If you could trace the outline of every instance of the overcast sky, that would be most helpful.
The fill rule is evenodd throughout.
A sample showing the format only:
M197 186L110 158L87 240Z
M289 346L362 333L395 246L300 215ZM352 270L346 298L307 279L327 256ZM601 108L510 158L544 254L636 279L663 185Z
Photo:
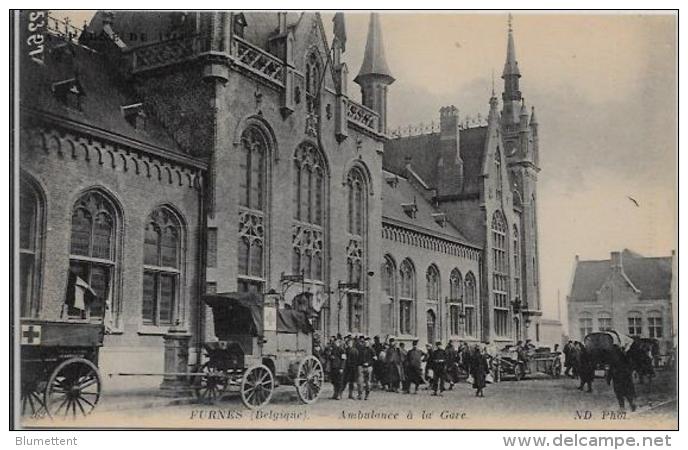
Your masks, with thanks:
M513 22L517 57L522 75L521 89L528 105L535 105L540 125L539 224L543 308L546 317L557 318L557 292L561 291L562 317L565 321L565 298L569 290L575 254L584 259L607 259L611 250L628 248L649 256L669 255L676 246L676 67L675 18L667 15L555 14L515 14ZM492 74L494 70L498 93L502 93L501 76L506 50L507 13L445 13L441 14L381 13L381 20L388 64L397 81L389 89L389 128L438 120L440 106L455 104L463 115L487 114ZM352 80L361 65L369 14L346 13L347 47L345 57ZM325 29L331 34L331 14L323 14ZM361 99L356 85L350 81L350 96ZM73 22L83 23L83 12ZM638 200L638 208L626 196Z

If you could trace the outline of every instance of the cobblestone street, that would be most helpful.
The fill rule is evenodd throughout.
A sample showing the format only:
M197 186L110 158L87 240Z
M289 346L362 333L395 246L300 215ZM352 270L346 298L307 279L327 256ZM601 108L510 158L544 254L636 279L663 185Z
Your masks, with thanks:
M260 411L249 411L242 405L238 395L231 393L215 405L202 405L195 403L153 407L139 407L134 403L116 410L109 409L107 395L103 400L102 408L86 419L78 421L53 421L50 426L113 427L236 428L447 428L456 429L509 428L539 429L544 428L620 429L627 428L672 428L676 426L675 395L673 389L674 381L670 373L662 372L653 382L651 392L647 384L636 386L639 409L635 412L619 412L612 389L601 379L595 379L592 394L576 390L578 381L567 378L553 379L546 377L529 378L518 382L508 380L487 386L484 398L476 398L473 389L466 383L458 385L440 397L431 396L430 391L422 388L417 394L401 394L373 391L368 401L349 400L345 397L339 401L331 400L331 385L327 385L319 400L313 405L300 405L291 386L282 386L277 389L270 404ZM41 426L41 422L32 421L24 424Z

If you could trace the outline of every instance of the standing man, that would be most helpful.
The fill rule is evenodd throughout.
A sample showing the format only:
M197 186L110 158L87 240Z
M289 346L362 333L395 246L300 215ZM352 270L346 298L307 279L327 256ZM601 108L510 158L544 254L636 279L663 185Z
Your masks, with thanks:
M387 376L388 388L389 392L398 392L401 379L400 371L401 367L400 351L394 338L390 338L389 343L389 347L386 352L386 360L385 358Z
M573 343L570 339L564 347L563 352L565 360L564 363L565 370L564 373L565 376L571 377L573 376L569 373L573 367Z
M433 374L432 381L433 395L438 396L438 390L440 397L445 389L446 369L446 361L447 359L445 350L442 347L441 341L437 341L436 346L429 361Z
M357 339L350 336L348 336L346 347L345 379L345 384L348 384L348 399L354 399L353 394L354 384L356 384L359 401L361 398L362 393L361 378L361 365L359 349L357 347Z
M418 339L414 339L412 342L412 349L408 351L406 358L407 376L407 382L406 392L410 391L411 384L415 384L414 394L417 394L420 384L424 384L422 368L422 364L424 356L423 352L418 347Z
M333 394L332 399L339 400L341 399L341 392L343 389L343 379L344 365L346 361L346 354L341 347L341 337L339 334L334 341L329 355L330 367L330 377L333 387Z
M632 365L627 355L618 346L614 345L612 362L606 376L606 380L608 385L613 381L613 389L621 410L625 410L625 402L627 399L632 411L636 411L636 406L634 402L636 394L632 377L633 369Z
M377 356L374 349L371 346L371 341L369 337L365 337L363 341L363 346L360 357L361 363L362 378L365 394L364 400L368 400L371 387L371 382L373 367L377 361Z
M454 384L458 382L458 360L459 358L457 350L454 348L453 341L450 339L445 349L447 361L446 362L446 375L449 382L449 390L453 390Z

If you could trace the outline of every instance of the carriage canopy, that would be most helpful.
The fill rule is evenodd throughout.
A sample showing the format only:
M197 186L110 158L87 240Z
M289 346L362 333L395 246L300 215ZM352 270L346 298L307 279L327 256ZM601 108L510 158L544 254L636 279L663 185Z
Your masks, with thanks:
M258 336L263 334L263 315L264 303L262 295L255 293L223 293L204 295L202 299L212 308L216 337L228 335L247 335ZM284 333L311 333L313 329L304 311L291 309L277 309L277 332Z

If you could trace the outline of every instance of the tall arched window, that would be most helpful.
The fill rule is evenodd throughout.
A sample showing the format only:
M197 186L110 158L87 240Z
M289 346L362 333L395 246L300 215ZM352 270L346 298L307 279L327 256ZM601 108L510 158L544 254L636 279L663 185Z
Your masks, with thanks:
M415 272L413 265L410 260L406 259L401 263L399 272L400 280L399 315L399 328L400 334L404 334L408 335L413 334L415 322L414 318L415 312L416 287Z
M256 126L250 126L242 132L240 151L239 212L238 263L238 286L240 291L251 291L262 292L264 287L264 259L266 242L265 223L265 209L267 161L270 153L267 138L261 129Z
M495 334L500 337L507 337L509 330L509 309L508 294L509 274L507 251L507 227L501 211L496 211L493 215L491 224L492 236L493 270L493 296L494 302Z
M662 313L659 311L650 311L648 314L648 334L650 338L660 339L663 338L663 324Z
M349 291L347 295L349 331L354 332L362 332L365 321L365 287L366 279L361 275L366 272L365 263L367 259L366 255L365 226L367 222L365 218L366 208L366 186L365 179L360 169L354 168L349 171L346 181L348 208L347 228L349 241L346 253L349 282L358 285L353 291Z
M514 268L515 294L517 298L521 298L521 270L520 247L521 249L520 240L520 234L517 226L515 224L513 227L513 250Z
M96 298L89 306L90 316L103 316L105 303L109 299L113 299L116 286L114 282L117 255L116 246L118 235L118 217L113 203L104 195L98 191L89 191L81 196L76 202L73 208L72 217L70 256L70 271L88 284L95 293ZM82 311L70 307L67 314L74 316L82 316Z
M320 91L321 76L320 63L320 57L316 51L312 51L308 56L306 62L306 91L307 111L308 113L317 115L319 111L319 100L318 95Z
M436 342L436 314L432 309L428 309L426 312L427 339L427 342L433 344Z
M460 303L463 299L463 282L460 271L456 268L452 270L450 276L449 321L450 334L454 336L459 335L460 331L460 317L462 312Z
M382 279L382 287L384 294L381 304L381 332L384 334L395 334L394 320L394 309L396 293L396 267L392 258L388 255L386 255L381 269Z
M628 334L631 336L642 336L642 317L640 313L636 311L632 311L628 313Z
M37 187L22 176L20 180L19 217L19 245L20 307L21 317L37 317L39 310L39 303L40 297L38 293L40 277L39 271L40 267L40 258L43 212L44 208Z
M440 298L440 278L439 273L435 265L430 265L426 273L427 300L431 302L438 302Z
M144 241L143 301L142 302L142 320L145 325L166 326L175 324L182 319L178 313L178 309L181 283L183 279L182 274L181 252L183 239L181 222L172 211L165 207L160 207L152 212L147 219Z
M476 302L477 297L475 277L472 272L468 272L465 277L464 286L464 293L465 299L464 303L465 313L465 333L467 336L476 337L477 329Z
M591 313L587 312L581 312L579 316L579 323L580 341L582 342L586 335L593 332L593 321Z
M294 156L294 215L292 253L292 270L294 274L303 273L306 280L323 281L324 244L325 220L324 212L326 207L325 203L326 195L326 170L321 153L316 147L309 143L305 143L298 147Z
M607 312L600 312L598 315L598 330L601 331L609 331L613 329L612 320L611 314Z

